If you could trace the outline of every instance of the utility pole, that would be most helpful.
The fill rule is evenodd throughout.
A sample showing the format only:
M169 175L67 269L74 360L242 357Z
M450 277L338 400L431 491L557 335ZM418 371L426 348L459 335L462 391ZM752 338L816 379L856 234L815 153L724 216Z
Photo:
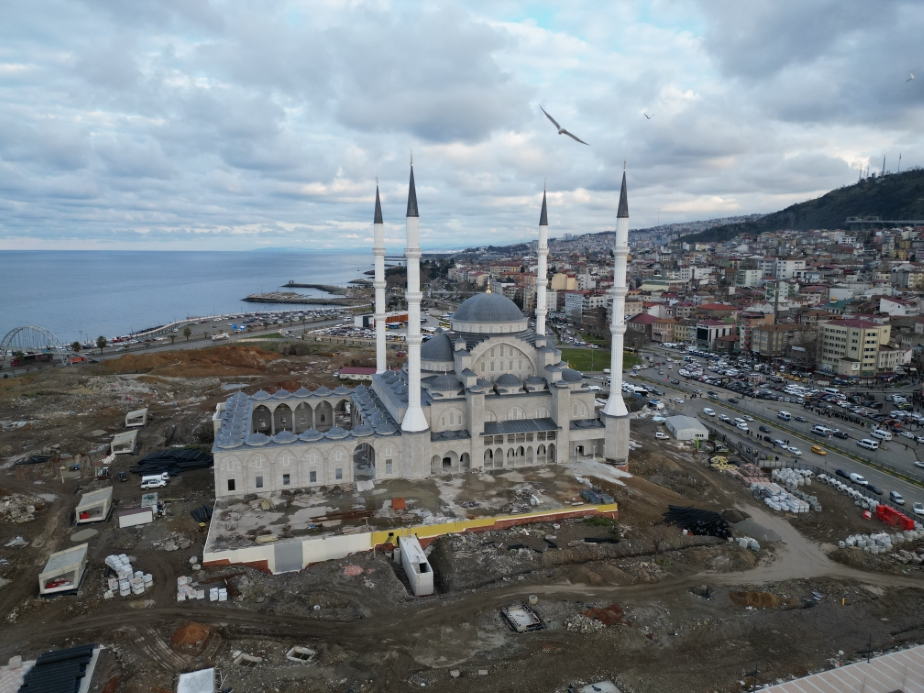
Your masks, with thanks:
M858 651L858 654L866 656L867 663L870 663L871 659L871 656L873 652L872 643L872 637L870 633L867 649Z
M758 685L759 667L759 661L756 661L754 670L745 674L745 678L752 677L753 679L753 683L750 690L756 690Z

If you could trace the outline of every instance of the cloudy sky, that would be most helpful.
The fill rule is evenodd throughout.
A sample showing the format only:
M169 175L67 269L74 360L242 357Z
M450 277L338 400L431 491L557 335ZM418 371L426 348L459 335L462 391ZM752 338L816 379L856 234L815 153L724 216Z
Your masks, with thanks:
M537 3L495 0L461 2L169 0L33 0L0 3L0 248L113 248L249 250L263 247L352 248L370 244L375 180L379 175L390 247L401 247L410 151L414 153L423 246L448 248L535 239L543 180L548 182L552 236L613 228L622 161L628 160L631 226L773 211L856 180L860 169L897 166L924 165L921 125L924 121L924 4L918 0L736 0ZM592 146L557 135L539 105Z

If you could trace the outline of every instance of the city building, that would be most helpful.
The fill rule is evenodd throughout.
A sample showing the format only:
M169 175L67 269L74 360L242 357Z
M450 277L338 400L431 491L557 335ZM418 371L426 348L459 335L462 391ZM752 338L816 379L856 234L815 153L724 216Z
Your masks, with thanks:
M891 328L889 324L879 324L871 321L855 319L844 319L820 323L821 330L818 361L822 369L844 377L867 378L876 376L878 368L878 353L881 346L888 345Z

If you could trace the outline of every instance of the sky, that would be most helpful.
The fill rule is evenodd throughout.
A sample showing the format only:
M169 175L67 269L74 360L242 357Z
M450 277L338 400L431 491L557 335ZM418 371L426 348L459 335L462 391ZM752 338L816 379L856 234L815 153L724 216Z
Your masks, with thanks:
M461 2L170 0L35 0L0 3L0 249L251 250L265 248L336 250L371 247L375 184L380 182L388 248L403 247L410 156L413 151L424 250L535 240L543 185L548 188L551 237L613 229L624 161L628 177L630 228L774 211L856 181L861 170L892 169L924 165L924 4L918 0L670 0L556 3L478 0ZM539 106L585 142L587 147L557 133Z

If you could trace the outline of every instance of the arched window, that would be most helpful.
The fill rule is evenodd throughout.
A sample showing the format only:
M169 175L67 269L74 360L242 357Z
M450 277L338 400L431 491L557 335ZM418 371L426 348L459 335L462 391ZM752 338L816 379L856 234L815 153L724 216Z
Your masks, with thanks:
M337 461L338 461L342 460L343 456L342 450L338 449L333 452L333 459Z
M539 407L536 412L536 418L550 418L551 414L549 409L545 407Z

